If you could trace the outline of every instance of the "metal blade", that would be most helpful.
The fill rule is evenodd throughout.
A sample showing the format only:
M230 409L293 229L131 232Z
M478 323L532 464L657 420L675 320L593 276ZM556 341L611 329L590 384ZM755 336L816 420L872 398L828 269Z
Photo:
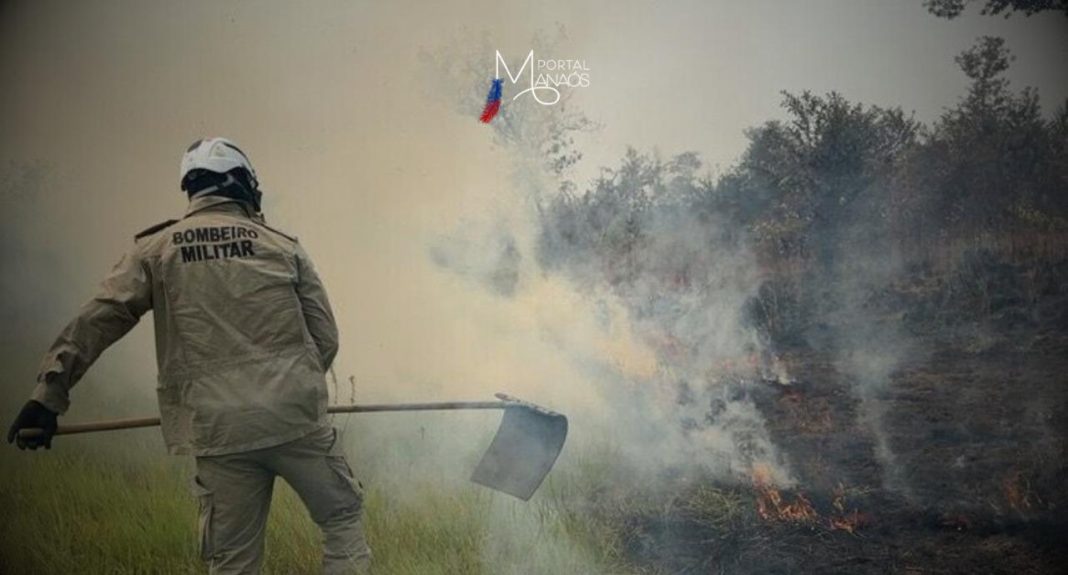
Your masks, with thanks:
M505 396L497 395L502 399L514 403L506 408L496 435L472 475L471 481L514 496L525 501L531 497L553 466L564 445L568 429L568 422L566 416Z

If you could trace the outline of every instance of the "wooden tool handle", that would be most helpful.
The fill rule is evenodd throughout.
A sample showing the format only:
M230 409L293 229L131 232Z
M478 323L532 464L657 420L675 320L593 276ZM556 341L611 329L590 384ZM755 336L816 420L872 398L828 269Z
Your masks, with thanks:
M497 401L439 402L425 403L348 405L332 405L327 408L328 413L360 413L412 411L480 409L502 409L519 406L518 404L507 400ZM158 426L160 422L160 417L151 417L100 421L59 426L54 435L63 435ZM24 428L19 431L19 438L30 439L40 436L43 431L38 428Z

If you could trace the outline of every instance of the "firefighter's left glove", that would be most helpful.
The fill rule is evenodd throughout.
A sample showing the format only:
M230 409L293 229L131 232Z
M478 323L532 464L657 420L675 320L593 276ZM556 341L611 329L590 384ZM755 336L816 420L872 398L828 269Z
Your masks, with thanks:
M19 449L29 449L34 450L42 446L50 450L52 438L58 427L57 420L58 414L50 410L40 403L34 400L29 400L19 413L9 431L7 438L9 444L15 441ZM39 428L42 432L34 437L24 438L18 434L21 429Z

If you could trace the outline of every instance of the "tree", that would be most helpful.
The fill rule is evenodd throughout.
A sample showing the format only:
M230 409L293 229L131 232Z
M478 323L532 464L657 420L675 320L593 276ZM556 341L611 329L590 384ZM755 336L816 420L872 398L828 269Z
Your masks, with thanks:
M982 8L980 13L984 15L995 15L1004 14L1006 18L1016 11L1023 12L1026 16L1045 11L1063 11L1068 16L1068 0L986 0L986 4ZM975 0L926 0L924 4L928 11L936 16L951 19L955 18L963 12L967 4L975 2Z
M921 171L926 172L913 182L931 195L927 213L940 216L939 227L953 233L1005 232L1022 224L1035 224L1050 214L1061 210L1057 188L1055 126L1043 119L1037 93L1029 88L1014 94L1003 76L1013 58L1000 38L983 37L956 59L960 67L972 82L966 95L956 107L947 111L934 126L931 136L925 145Z
M860 220L861 204L870 205L882 201L870 196L882 194L901 157L915 144L920 125L897 108L888 109L851 103L834 91L822 97L804 91L800 96L784 92L783 106L790 115L787 122L771 122L749 132L750 142L739 169L720 185L728 185L725 191L746 194L750 206L763 209L753 227L766 246L776 246L776 251L794 253L810 249L826 267L835 262L844 231L852 227ZM752 210L743 210L748 215L754 215ZM870 220L863 225L870 229ZM871 201L858 202L863 197Z

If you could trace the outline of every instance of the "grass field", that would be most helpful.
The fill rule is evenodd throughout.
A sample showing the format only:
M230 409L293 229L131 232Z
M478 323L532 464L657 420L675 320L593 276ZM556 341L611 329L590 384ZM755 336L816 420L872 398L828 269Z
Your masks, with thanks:
M790 453L799 484L778 492L756 478L736 480L702 471L699 460L684 467L636 466L633 452L595 436L580 416L573 417L572 433L556 467L529 503L470 484L467 479L496 427L497 417L485 414L353 416L336 420L353 469L366 486L365 520L377 574L715 574L1058 573L1066 561L1062 462L1037 466L1062 439L1024 443L1050 420L1018 418L1009 426L997 411L983 408L994 397L1007 406L1029 397L1064 398L1065 338L1058 339L971 353L944 349L927 363L910 366L897 382L900 406L887 421L912 489L909 497L882 485L872 437L832 363L812 357L792 371L800 376L794 385L760 384L750 390L778 445ZM0 447L0 574L204 573L196 545L196 505L189 488L194 469L190 458L165 456L157 429L57 438L53 451L20 452L9 446ZM278 574L316 573L319 561L318 534L295 495L279 481L268 531L266 573ZM995 421L1006 439L997 444L983 437L937 442L913 419L945 413L953 405L953 421L988 429ZM977 448L969 467L958 466L952 453ZM90 420L106 409L70 416ZM968 386L939 385L944 381L968 381Z
M1051 332L1029 336L1023 333L981 350L962 349L951 340L929 339L932 355L909 365L894 377L895 395L885 398L884 428L891 437L908 492L886 487L875 444L847 378L832 362L811 352L790 361L797 380L789 385L758 382L748 389L776 444L787 454L798 484L771 493L755 478L729 478L706 471L696 459L683 466L637 465L643 454L613 443L606 431L573 412L571 436L554 470L531 501L525 503L466 481L496 428L498 414L386 414L339 417L336 421L353 468L366 487L366 525L377 574L716 574L1059 573L1068 559L1065 549L1063 434L1067 336ZM204 573L196 545L196 504L188 488L193 474L192 459L165 455L158 430L136 430L57 438L53 451L24 452L0 445L0 574ZM266 573L316 573L319 560L318 534L295 495L279 481L268 533ZM148 408L87 395L70 421L146 414Z
M584 513L585 492L610 479L603 452L599 463L573 456L564 459L531 502L522 502L465 482L463 473L476 449L460 454L452 464L443 464L451 454L426 436L426 430L386 443L389 433L348 433L350 459L367 487L365 517L368 538L375 554L375 574L518 573L633 573L623 562L618 528ZM196 503L188 488L193 472L192 459L164 455L154 429L58 438L52 451L20 452L6 445L0 460L0 574L103 573L195 573L207 571L197 556ZM293 491L279 479L269 524L265 572L281 574L316 573L319 560L319 534Z

